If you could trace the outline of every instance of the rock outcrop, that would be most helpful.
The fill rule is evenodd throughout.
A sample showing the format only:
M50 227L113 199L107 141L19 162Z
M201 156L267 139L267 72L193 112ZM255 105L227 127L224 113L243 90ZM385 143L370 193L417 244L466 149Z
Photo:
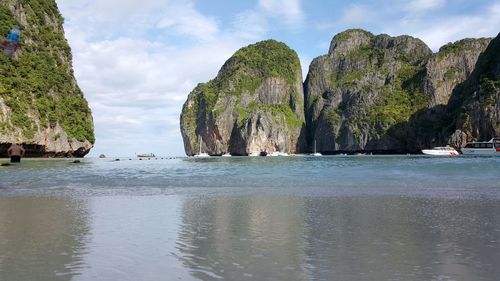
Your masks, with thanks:
M22 28L22 47L13 58L8 58L0 54L0 157L5 156L8 147L12 142L22 143L27 151L27 156L36 157L82 157L88 153L93 146L94 140L93 123L90 109L73 75L71 51L65 38L62 25L63 19L59 12L55 0L42 1L38 0L23 1L19 0L3 0L0 4L0 33L2 37L7 35L12 26L17 25Z
M455 97L459 87L477 71L476 63L480 55L487 47L491 39L466 39L446 45L434 54L421 40L407 36L391 37L387 35L375 36L363 30L349 30L335 36L332 41L329 54L318 58L312 62L305 84L305 110L309 148L316 142L318 151L325 153L354 152L370 152L389 153L418 152L422 148L448 144L457 121L453 121L457 100L462 102L463 98ZM481 113L476 112L477 120L488 117ZM490 108L484 112L492 113ZM455 134L454 139L460 138Z
M406 150L405 126L401 126L417 111L427 107L430 101L424 92L423 81L425 74L425 65L432 52L421 40L408 36L391 37L387 35L375 35L362 30L349 30L335 36L332 41L329 54L315 59L311 64L305 84L305 111L307 125L308 141L310 147L316 141L318 151L326 153L366 151L381 152L402 152Z
M190 95L182 110L181 125L186 153L193 156L201 150L215 156L228 152L238 155L246 155L253 152L311 152L314 146L323 154L364 152L385 153L413 153L425 148L450 144L460 147L472 139L485 140L500 136L499 82L500 64L499 38L464 39L444 46L435 54L421 40L408 36L374 35L361 29L351 29L334 36L328 54L312 60L304 86L304 100L302 97L300 66L295 53L277 41L266 41L242 49L229 59L214 80L198 86ZM301 106L304 101L304 112Z
M230 153L234 155L246 155L256 152L268 153L277 152L295 153L301 150L304 143L304 114L302 78L300 62L296 53L284 44L273 40L268 40L257 43L238 50L223 66L216 78L206 83L200 84L190 93L181 113L181 129L186 154L190 156L199 153L200 147L202 152L212 155L220 155L226 153Z
M464 39L441 47L439 51L431 56L426 65L426 75L424 79L424 90L425 94L430 100L428 107L419 111L410 118L406 127L407 150L410 152L416 152L422 149L437 146L441 146L449 144L465 144L467 141L450 141L450 131L454 130L453 114L455 110L450 110L450 99L458 87L470 77L474 70L479 56L486 48L491 40L487 38L479 39ZM462 145L456 145L457 148Z
M463 146L466 141L479 140L483 141L488 140L494 137L500 137L500 34L490 42L490 43L484 52L479 56L473 72L467 80L455 89L454 93L450 100L448 110L452 115L453 119L454 131L448 142L456 146Z
M464 39L441 47L439 51L430 58L426 66L426 76L424 80L425 93L431 96L431 107L441 105L447 105L450 97L456 86L466 80L474 70L477 61L479 56L487 47L491 40L488 38L483 38L479 39Z

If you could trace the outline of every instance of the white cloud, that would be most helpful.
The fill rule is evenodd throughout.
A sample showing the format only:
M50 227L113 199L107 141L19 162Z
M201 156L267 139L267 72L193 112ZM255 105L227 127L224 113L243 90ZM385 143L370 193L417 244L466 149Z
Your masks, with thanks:
M302 9L300 0L259 0L259 8L266 13L271 16L284 19L284 23L292 26L297 25L301 25L304 20L304 13Z
M267 17L255 11L251 10L247 10L237 15L233 23L234 27L234 33L235 35L245 39L249 39L253 40L258 39L265 35L269 29L269 23Z
M359 24L372 23L376 21L377 17L376 13L372 11L369 7L363 5L353 4L352 3L343 13L343 15L341 21L346 24Z
M61 0L58 4L66 20L65 28L67 37L72 48L74 69L79 84L93 112L96 138L96 145L90 154L95 156L103 153L107 155L131 155L146 147L159 154L183 155L182 139L179 127L179 118L182 106L187 96L197 83L207 81L215 76L222 65L243 43L237 39L220 34L216 19L205 15L196 10L192 4L186 0L176 1L145 0L141 2L135 1L103 1L87 0L82 2L74 0ZM189 38L198 39L180 46L170 41L170 37L161 35L164 30L169 34L181 35L181 41ZM149 33L160 34L159 36L144 36Z
M498 33L498 26L500 26L500 4L497 3L485 8L477 14L459 15L450 16L431 19L425 17L410 19L405 19L400 22L393 24L392 27L387 29L388 33L410 34L423 40L432 49L436 51L442 46L450 42L453 42L465 38L472 38L496 36Z
M298 54L300 60L302 71L302 79L305 80L309 71L309 66L312 60L311 58L305 55Z
M428 0L418 0L408 1L399 0L395 1L382 1L381 3L361 5L357 4L349 5L343 12L339 20L316 23L316 30L328 30L334 32L340 32L348 28L357 27L366 29L374 33L386 33L394 36L406 34L422 39L432 50L436 51L445 44L465 38L490 37L498 35L498 26L500 26L500 3L495 3L464 14L453 13L446 9L447 5L451 5L451 1L441 0L434 1ZM391 9L386 9L391 5Z
M59 0L59 5L65 14L70 15L68 25L76 24L84 29L97 40L118 35L135 35L139 37L144 37L150 31L152 27L158 27L177 34L185 35L204 40L212 39L219 31L218 23L214 17L206 16L195 9L191 0L177 0L173 1L157 0L107 0L103 1L99 0Z
M220 31L216 20L212 17L205 16L194 9L192 3L171 7L163 18L159 22L157 26L160 28L172 29L179 34L192 36L201 39L206 40L213 39L215 35Z
M75 72L80 86L89 102L93 111L97 139L113 139L119 143L121 138L130 139L138 139L139 143L145 142L144 135L148 141L159 143L163 140L165 144L156 148L167 154L180 155L179 151L172 150L171 147L178 147L182 140L179 128L179 118L182 106L188 94L197 84L213 78L226 59L232 55L239 46L238 42L225 40L197 45L187 48L178 49L137 40L125 39L90 43L83 45L73 44ZM98 142L93 152L94 155L108 151L124 150L119 146L107 146L107 142L102 143ZM70 40L79 34L68 32Z
M410 12L423 12L438 9L442 7L446 4L446 0L412 0L406 2L406 10Z

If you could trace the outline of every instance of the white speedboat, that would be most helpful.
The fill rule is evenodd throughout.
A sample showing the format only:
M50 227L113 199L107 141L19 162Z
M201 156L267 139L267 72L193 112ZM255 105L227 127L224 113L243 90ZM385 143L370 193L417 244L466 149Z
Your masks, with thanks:
M494 138L487 142L471 142L467 143L465 147L461 149L461 152L465 155L496 155L500 156L500 140Z
M254 152L253 152L248 155L248 156L252 157L256 157L261 155L261 152L260 151L256 152L258 151Z
M202 153L194 155L194 158L207 158L211 156L207 153Z
M422 153L427 155L438 156L458 156L459 154L453 147L447 146L445 147L436 147L432 149L426 149L422 150Z
M226 153L221 156L223 157L231 157L233 156L229 153Z
M285 152L275 151L276 152L268 153L267 156L275 157L280 156L289 156L289 154Z

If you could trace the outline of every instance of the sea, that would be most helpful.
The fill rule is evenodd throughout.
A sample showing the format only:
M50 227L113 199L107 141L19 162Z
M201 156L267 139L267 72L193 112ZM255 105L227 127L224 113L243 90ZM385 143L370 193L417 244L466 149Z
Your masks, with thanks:
M39 159L24 159L20 164L0 167L0 281L51 280L295 280L500 280L500 157L432 157L416 155L381 156L371 155L346 156L236 157L203 159L162 157L146 159L129 158Z

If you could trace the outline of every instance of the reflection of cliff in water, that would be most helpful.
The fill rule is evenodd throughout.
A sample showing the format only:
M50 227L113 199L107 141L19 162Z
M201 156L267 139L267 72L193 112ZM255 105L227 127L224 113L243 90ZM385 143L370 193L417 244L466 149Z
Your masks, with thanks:
M72 199L26 198L0 198L0 275L2 280L35 280L39 281L48 280L72 280L81 265L82 256L84 255L86 238L88 231L88 206L84 200Z
M308 211L305 226L308 230L306 255L308 264L313 265L316 269L310 272L312 280L483 280L494 280L500 273L499 267L494 267L492 261L500 261L500 254L497 244L500 240L500 232L496 231L496 237L490 236L500 224L500 207L497 201L478 202L444 199L383 197L377 198L361 198L357 197L328 200L307 199L305 205Z
M222 277L228 280L237 280L248 277L254 280L304 280L302 267L304 263L303 246L304 213L300 202L293 198L262 198L240 197L238 198L211 198L191 199L184 202L182 217L182 224L177 245L182 260L186 266L190 268L193 276L202 280L211 280Z
M500 259L500 206L496 200L469 200L434 198L408 198L387 196L373 197L279 197L250 196L234 198L228 197L189 199L183 204L182 223L177 244L181 260L194 277L204 280L223 278L227 280L240 280L250 276L255 280L439 280L495 280L500 274L500 269L495 265Z

